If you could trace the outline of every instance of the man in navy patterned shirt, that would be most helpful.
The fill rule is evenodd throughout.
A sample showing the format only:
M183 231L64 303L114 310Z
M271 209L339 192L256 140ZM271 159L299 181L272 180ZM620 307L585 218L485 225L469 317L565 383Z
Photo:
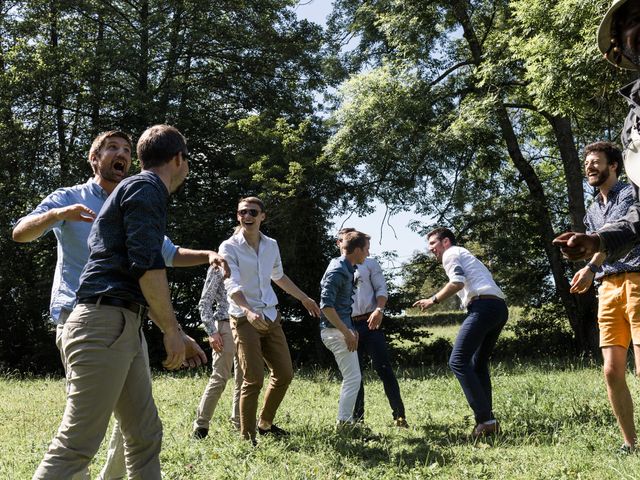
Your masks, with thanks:
M571 283L571 293L586 293L595 279L601 282L599 289L598 322L600 333L600 344L604 360L604 371L609 399L624 439L623 450L630 451L635 448L636 438L633 414L633 402L625 379L629 344L633 342L636 371L640 371L640 287L640 246L636 246L628 254L618 261L605 262L606 254L602 252L595 253L589 263L575 274ZM623 218L634 201L633 186L618 180L622 167L622 152L611 142L596 142L585 147L585 173L588 183L599 190L585 217L586 233L592 233L606 224Z

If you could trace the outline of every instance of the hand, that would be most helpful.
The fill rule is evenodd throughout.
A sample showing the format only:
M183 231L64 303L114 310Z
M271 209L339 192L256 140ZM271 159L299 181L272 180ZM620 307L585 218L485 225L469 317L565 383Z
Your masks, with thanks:
M96 217L96 213L84 205L80 204L76 204L65 207L61 207L56 209L55 215L58 220L71 221L79 221L91 223Z
M169 330L165 331L163 338L164 347L168 357L162 362L164 367L170 370L174 370L180 368L185 360L185 344L182 331L177 326Z
M379 329L380 326L384 316L382 312L382 311L376 309L372 312L367 321L369 330L375 330Z
M228 264L224 258L214 251L210 251L208 257L210 266L216 267L222 270L224 279L230 277L230 270Z
M585 267L577 271L572 280L571 283L570 293L574 293L581 294L587 292L591 285L595 276L595 274L587 267Z
M576 261L592 257L600 249L600 239L597 235L593 234L588 235L586 234L570 232L565 232L553 240L553 244L559 247L564 257L571 261Z
M319 317L320 315L320 309L315 300L314 300L309 297L305 297L301 302L303 305L307 310L311 316L315 317Z
M433 300L429 298L430 299L422 299L415 302L412 306L415 307L419 307L421 311L424 311L428 309L434 305L434 304Z
M220 333L217 332L207 338L211 347L215 352L220 353L223 351L223 341L222 337Z
M207 356L195 340L191 337L182 332L182 335L185 346L185 359L183 362L182 366L190 368L193 368L207 363Z
M262 333L266 333L270 326L268 321L260 314L258 314L250 310L245 311L247 319L252 326L258 331Z
M358 346L358 333L354 331L349 329L344 335L346 344L349 351L352 352L357 350Z

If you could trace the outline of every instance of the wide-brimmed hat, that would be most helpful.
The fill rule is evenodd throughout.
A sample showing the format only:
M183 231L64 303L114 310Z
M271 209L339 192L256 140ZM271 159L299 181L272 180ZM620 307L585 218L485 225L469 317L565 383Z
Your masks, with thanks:
M621 62L617 65L607 54L611 46L612 29L613 17L617 11L630 0L613 0L612 4L606 13L599 27L597 36L598 46L601 52L605 54L605 58L611 63L622 68L633 70L638 70L638 66L634 65L625 55L621 56Z

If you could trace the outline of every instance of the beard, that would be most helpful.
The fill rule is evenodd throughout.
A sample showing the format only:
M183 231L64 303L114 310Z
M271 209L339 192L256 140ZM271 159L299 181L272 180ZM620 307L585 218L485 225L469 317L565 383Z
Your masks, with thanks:
M599 187L609 179L610 174L608 170L606 170L602 172L599 172L597 176L594 180L590 179L588 181L589 185L595 187Z

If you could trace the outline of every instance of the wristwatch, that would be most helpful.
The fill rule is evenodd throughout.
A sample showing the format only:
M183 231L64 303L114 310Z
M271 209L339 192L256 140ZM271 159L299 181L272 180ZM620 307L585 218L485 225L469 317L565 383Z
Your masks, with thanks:
M383 308L379 307L377 307L376 306L375 311L379 311L379 312L384 314L384 312Z
M587 265L588 269L593 273L598 273L602 271L602 267L594 264L594 263L589 262Z
M434 304L438 304L441 302L438 299L436 294L434 294L431 298L431 299Z

